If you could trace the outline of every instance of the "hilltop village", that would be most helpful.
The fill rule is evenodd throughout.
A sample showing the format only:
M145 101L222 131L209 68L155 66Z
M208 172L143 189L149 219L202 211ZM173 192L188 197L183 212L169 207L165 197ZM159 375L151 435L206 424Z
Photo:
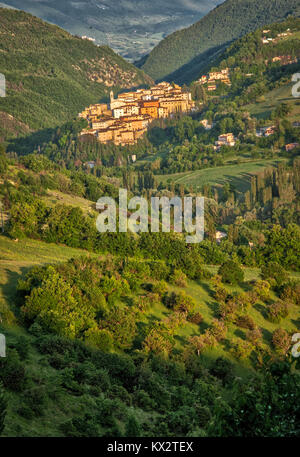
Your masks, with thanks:
M119 94L115 100L112 90L110 94L110 105L104 103L92 105L85 109L79 116L87 120L89 125L87 129L82 130L81 135L93 134L102 143L112 142L117 145L123 145L134 144L146 131L148 126L154 119L170 117L176 113L181 112L187 112L193 110L195 105L190 92L184 91L179 85L162 82L148 89L139 89L134 92L128 92Z
M230 72L229 68L225 68L220 71L215 71L211 72L207 75L204 75L199 79L195 82L202 84L203 85L207 85L207 90L208 92L215 91L217 88L217 81L225 84L229 86L231 86L230 76Z

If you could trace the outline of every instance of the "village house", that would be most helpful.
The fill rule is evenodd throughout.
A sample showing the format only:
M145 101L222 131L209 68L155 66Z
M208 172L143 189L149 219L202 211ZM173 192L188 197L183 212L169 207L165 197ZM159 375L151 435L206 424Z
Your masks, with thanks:
M295 57L290 56L292 55L285 55L281 56L275 56L272 60L273 63L279 62L283 65L288 65L299 62L297 61L299 60Z
M199 82L201 84L205 84L207 81L207 77L208 76L204 75L196 82Z
M91 37L85 36L80 37L85 40L92 41L90 42L95 42L96 40L96 39Z
M201 123L206 130L211 130L213 126L213 123L211 123L207 120L209 119L204 119L200 121L200 125Z
M211 72L210 71L208 80L211 81L220 80L224 80L228 79L229 73L229 68L225 68L227 69L222 69L221 71Z
M223 239L227 237L227 234L224 232L220 231L216 231L216 234L215 235L217 243L219 244L222 240Z
M232 133L225 133L227 134L223 134L218 137L218 141L215 142L215 146L216 144L217 148L220 148L225 145L225 146L229 146L232 147L236 144L234 136Z
M256 130L256 136L259 137L267 137L274 134L276 131L276 127L274 126L270 126L268 127L263 127L259 129Z
M289 143L291 144L287 144L286 143L285 148L287 152L291 151L296 148L300 146L300 144L298 143Z
M217 87L214 83L214 85L209 85L207 88L208 92L214 91L218 88Z
M148 115L155 119L156 118L158 118L158 109L160 105L159 101L153 100L148 100L150 101L145 101L141 102L140 106L140 110L141 114Z
M89 124L89 128L82 131L81 135L91 134L96 136L100 142L106 143L111 141L117 144L133 144L145 133L149 124L153 119L169 117L178 112L187 112L193 110L195 105L190 92L183 91L180 86L166 82L162 82L148 89L139 89L135 92L126 92L119 94L116 99L112 90L110 93L110 104L101 104L93 105L85 109L79 116L86 119Z

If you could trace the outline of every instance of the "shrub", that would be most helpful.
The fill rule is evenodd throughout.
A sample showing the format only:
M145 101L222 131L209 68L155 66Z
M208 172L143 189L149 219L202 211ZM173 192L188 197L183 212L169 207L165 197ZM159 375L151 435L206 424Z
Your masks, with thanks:
M126 264L124 270L124 274L125 272L127 273L128 272L139 277L140 279L144 280L152 276L153 276L154 273L150 272L150 268L149 263L134 259L126 260ZM153 264L153 269L155 269L155 266Z
M290 281L281 288L280 293L280 299L290 301L298 305L300 305L300 282L292 281Z
M241 339L242 338L238 338L233 344L231 350L232 354L238 359L244 359L250 356L251 353L253 349L253 345L250 343Z
M2 325L4 323L8 325L11 325L15 323L16 319L15 315L13 313L10 309L9 305L3 300L1 300L0 303L0 311L1 321Z
M221 277L223 283L227 283L233 285L243 281L244 279L244 273L240 266L235 262L231 260L230 260L222 264L218 271L218 273Z
M217 342L216 338L210 333L210 329L206 331L201 335L199 336L194 336L189 339L189 341L192 347L197 353L199 356L206 348L211 348L215 346Z
M218 342L223 340L224 339L225 339L227 331L227 328L224 322L220 320L216 319L213 319L212 325L210 329L209 330L209 334L217 340Z
M269 300L270 298L270 284L268 281L262 280L256 280L254 284L253 291L256 295L257 297L263 301Z
M151 411L151 409L155 408L155 403L151 398L149 394L145 391L141 389L134 393L134 400L135 402L138 406L146 411Z
M179 287L187 287L187 278L185 274L180 270L174 270L173 274L170 277L169 281L173 284L177 285Z
M84 416L80 417L76 417L60 425L60 428L64 435L68 437L95 437L99 436L99 430L98 425L93 417L89 414L85 414Z
M217 378L221 379L224 384L227 384L233 381L233 364L228 360L222 357L219 357L215 362L210 371L211 371L212 375L217 377Z
M167 284L164 280L160 280L162 281L157 282L152 285L152 292L160 295L161 297L166 293L167 289Z
M4 359L0 359L0 380L3 384L3 386L13 391L17 392L22 391L25 385L26 378L26 374L24 366L20 361L19 356L16 350L13 349L9 351L8 356Z
M258 298L258 297L257 293L253 290L252 290L248 292L247 293L247 299L250 305L254 305L256 302Z
M100 350L104 352L109 352L112 350L113 346L113 337L111 333L107 330L105 329L100 329L97 327L93 327L91 328L85 332L85 340L87 344Z
M42 327L38 322L35 322L29 327L28 332L37 337L41 337L44 333L44 331Z
M152 261L148 263L151 272L150 274L151 278L155 279L156 280L167 280L168 277L170 273L170 269L166 264L165 262L159 261Z
M197 423L198 423L200 427L204 427L208 424L211 419L211 413L208 407L200 406L198 406L197 408L196 406Z
M196 324L200 324L203 320L203 316L198 312L194 312L196 313L190 313L188 316L187 320L192 323Z
M272 338L272 343L277 351L286 353L289 349L291 345L291 339L287 331L281 328L277 328L273 333Z
M25 410L28 414L28 407L32 411L33 415L37 417L42 416L47 406L48 400L48 396L45 387L41 386L35 386L26 390L24 393L24 402Z
M261 271L261 275L262 279L267 280L271 279L274 284L275 285L279 287L283 284L288 280L288 275L284 268L282 266L275 262L270 262L266 265L262 266Z
M256 346L261 342L262 338L262 332L258 327L254 327L256 328L251 329L246 332L246 337L247 341L248 341Z
M281 319L286 318L289 314L289 305L285 302L278 301L271 304L268 308L268 317L271 322L276 323L280 323Z
M175 311L183 312L187 313L192 312L195 306L195 302L194 299L185 293L180 291L179 293L171 292L171 294L164 297L164 303L167 307L172 309Z
M127 390L122 386L116 384L112 386L109 392L109 396L114 399L115 398L120 400L124 403L129 406L131 405L131 397Z
M255 321L248 315L241 315L239 316L238 316L235 322L237 326L247 329L252 330L256 327Z
M26 360L27 359L29 354L30 344L27 338L23 336L20 336L14 346L17 351L19 355L22 360Z
M228 296L228 293L224 287L218 286L217 286L214 293L215 299L219 302L223 302L225 303Z
M238 311L238 305L235 300L232 298L225 303L220 303L219 306L218 312L221 318L229 322L234 320L235 313Z
M125 430L125 436L128 437L137 437L141 436L141 431L142 433L141 427L135 416L131 415L128 419L126 423Z

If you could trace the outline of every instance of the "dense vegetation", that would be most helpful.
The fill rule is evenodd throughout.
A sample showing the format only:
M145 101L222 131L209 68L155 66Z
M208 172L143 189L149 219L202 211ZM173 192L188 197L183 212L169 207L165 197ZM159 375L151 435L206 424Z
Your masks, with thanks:
M0 237L0 332L7 336L7 357L0 360L0 433L6 436L202 436L254 436L299 437L299 360L291 355L292 336L299 328L300 282L300 221L299 217L300 177L299 147L286 151L285 143L300 142L299 126L293 124L296 104L278 103L265 118L252 117L245 104L256 103L272 89L281 88L291 76L292 65L266 65L264 60L288 49L282 41L280 49L269 48L270 55L265 55L256 32L228 48L215 64L219 68L230 66L233 75L231 88L222 88L213 96L193 85L199 110L192 114L154 121L147 135L134 146L126 148L100 144L93 138L77 136L85 121L75 120L0 145L0 218L2 233ZM195 196L201 193L205 198L205 238L202 243L186 245L185 233L99 233L96 229L96 200L103 195L118 199L119 187L128 189L128 196ZM232 132L236 140L235 146L212 147L220 134ZM275 127L271 136L257 136L256 130L267 125ZM248 174L233 178L230 169L241 164ZM216 177L214 183L192 176L213 171ZM298 27L299 20L290 19L274 28ZM299 39L292 41L291 54L299 56ZM205 118L212 124L208 131L201 123ZM242 75L251 71L254 77L248 82ZM251 90L263 82L263 91ZM137 154L137 163L132 162L132 154ZM254 65L246 58L250 52Z
M0 99L0 112L9 113L15 120L15 129L10 125L11 119L3 116L3 122L0 128L0 139L13 136L21 131L26 132L26 127L34 130L50 127L55 127L69 120L91 103L107 97L113 85L116 92L121 88L128 88L151 82L150 78L123 59L106 46L99 47L88 41L71 35L59 27L48 24L37 18L21 11L11 10L0 8L0 28L1 34L0 51L0 68L7 80L7 97ZM25 125L19 124L20 120Z
M78 341L43 333L37 327L31 331L36 335L20 336L9 334L9 358L1 361L1 379L10 398L10 407L6 416L6 436L33 436L46 436L49 432L53 436L82 437L157 436L194 436L298 437L299 410L299 375L290 372L291 365L289 361L271 362L260 372L252 375L245 382L235 375L233 365L221 357L208 367L204 367L200 357L192 354L185 360L169 360L160 356L136 352L131 354L105 353L82 344ZM47 422L47 416L54 419ZM38 362L38 370L33 364Z
M252 101L259 101L259 97L264 95L264 93L289 82L293 74L299 72L300 48L300 19L292 17L282 22L269 25L267 34L263 33L263 28L254 31L237 40L216 58L206 63L206 68L203 68L204 72L224 69L229 67L231 86L220 85L216 93L218 95L229 95L237 104L244 105ZM267 44L262 42L262 38L266 36L274 40ZM279 56L285 57L286 61L272 61ZM287 30L290 35L279 37L276 35L287 33Z
M263 280L238 283L247 288L247 292L227 287L226 262L213 282L198 282L210 287L212 313L203 315L206 307L184 292L187 277L163 261L107 256L102 258L80 257L58 265L33 268L19 283L15 311L18 320L29 332L21 335L6 327L5 332L8 336L8 358L1 361L0 378L4 388L6 434L15 435L50 434L68 436L271 436L298 436L298 415L299 377L294 371L296 362L289 354L291 343L290 334L291 316L298 316L299 292L278 263L262 271ZM49 426L46 421L53 413L57 419ZM259 325L253 318L258 313L264 316ZM239 267L231 262L229 271L239 272ZM269 330L269 323L276 322L272 335ZM237 281L245 281L238 273ZM9 398L9 408L5 402ZM246 418L243 409L248 411Z
M199 21L188 28L175 32L159 43L141 63L141 68L155 79L164 79L189 82L197 77L201 68L207 59L224 47L227 43L263 25L283 19L289 14L300 15L299 2L295 0L227 0Z
M28 237L92 250L91 256L77 258L65 263L32 268L20 281L12 297L13 306L1 303L2 323L16 322L27 330L20 335L7 327L9 357L1 362L0 378L4 388L0 403L6 435L121 436L213 436L298 436L298 413L299 377L294 371L295 360L290 356L291 336L296 330L299 313L299 285L282 266L299 271L300 237L299 226L289 224L300 213L295 210L293 218L285 216L287 206L291 209L299 193L299 164L295 159L294 168L280 167L253 178L247 208L237 204L242 211L253 210L251 218L234 218L234 223L224 225L229 237L218 245L214 240L215 225L220 217L227 218L226 205L208 214L207 240L190 248L183 239L167 234L142 234L137 237L124 234L99 235L94 228L95 213L59 202L49 206L47 194L52 189L95 200L104 193L117 197L117 187L106 177L62 168L42 155L31 154L15 159L9 159L1 152L1 199L10 218L6 226L7 235L19 238ZM261 277L253 281L246 280L240 265L262 266ZM204 264L222 265L214 279ZM274 226L272 208L275 201L278 220ZM57 419L49 429L47 421L53 413ZM208 290L205 299L199 300L198 290ZM233 199L229 188L226 199ZM274 192L265 191L271 184ZM43 367L37 374L37 363ZM250 411L246 417L240 410ZM103 253L96 258L94 252Z

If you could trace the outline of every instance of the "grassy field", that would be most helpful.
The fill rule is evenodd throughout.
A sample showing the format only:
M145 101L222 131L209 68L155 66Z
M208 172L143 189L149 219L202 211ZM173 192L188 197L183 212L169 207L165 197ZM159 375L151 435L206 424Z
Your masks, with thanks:
M94 255L83 250L71 248L54 244L50 244L34 240L26 239L16 242L6 237L0 235L0 304L2 299L7 302L12 302L18 280L32 267L36 265L42 265L66 261L71 258L77 257L83 255Z
M95 202L93 202L81 197L68 194L55 190L48 190L47 195L41 198L49 206L53 206L57 204L62 203L69 206L73 206L81 208L85 213L96 211L95 208Z
M34 240L21 240L17 243L3 236L0 236L0 299L14 311L14 297L18 280L23 277L30 268L36 265L42 265L66 261L71 258L83 255L94 255L83 250L50 244ZM211 324L212 320L216 316L217 304L213 296L212 283L206 280L198 282L190 281L184 291L195 299L197 311L201 313L204 319L200 326L189 323L178 331L176 337L178 349L182 349L190 336L197 335ZM261 304L256 307L252 307L249 313L263 330L265 345L270 343L271 334L277 326L268 321L265 317L266 313L265 305ZM145 324L166 317L170 310L160 303L155 305L144 315ZM280 326L290 331L297 330L296 325L298 317L298 311L295 307L289 317L281 322ZM259 278L260 269L256 268L244 268L246 282ZM243 338L243 332L231 323L228 338L231 342L238 336ZM226 353L226 343L213 350L210 359ZM247 284L240 286L229 288L230 291L241 292L247 288ZM217 273L218 265L205 266L213 274ZM168 284L168 290L178 292L181 288ZM297 273L290 276L300 278Z
M283 103L291 105L292 109L291 113L287 116L290 121L299 121L300 115L300 99L292 96L292 91L293 83L291 83L273 90L264 95L264 101L252 104L245 106L245 109L249 111L251 115L253 115L258 118L269 118L271 111L275 109L279 105Z
M210 168L196 171L157 176L158 182L162 181L164 184L169 181L178 184L183 184L189 186L193 186L195 190L200 188L204 185L209 184L215 186L221 186L228 182L234 185L239 192L244 192L250 188L250 183L251 175L257 173L270 166L274 166L279 162L286 159L277 159L275 160L261 160L233 165L228 165L220 167Z

